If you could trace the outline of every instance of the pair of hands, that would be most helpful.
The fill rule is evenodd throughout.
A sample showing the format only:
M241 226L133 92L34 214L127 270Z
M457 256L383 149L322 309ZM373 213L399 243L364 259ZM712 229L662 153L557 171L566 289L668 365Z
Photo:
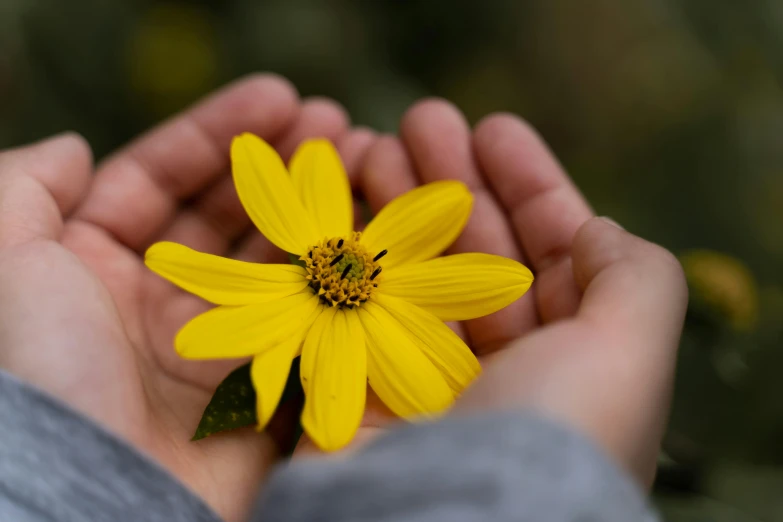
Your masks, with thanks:
M480 251L503 255L525 262L537 275L533 290L511 306L489 317L455 325L481 358L484 373L456 404L454 415L501 409L534 408L589 436L643 485L651 482L668 407L675 357L688 295L679 264L670 253L627 233L607 220L597 218L543 143L523 121L506 114L491 115L471 130L460 113L445 101L431 100L418 103L402 119L400 137L379 136L367 129L351 128L343 108L325 99L300 100L290 84L275 76L259 76L239 81L145 135L104 161L94 174L89 146L76 135L65 135L23 148L0 153L0 366L61 399L152 456L207 501L226 521L241 520L279 454L271 435L241 429L195 443L188 441L215 387L238 362L181 360L172 349L173 334L189 319L210 306L145 270L142 252L156 240L177 241L198 250L258 262L285 262L286 257L255 231L237 199L229 173L228 146L233 136L248 130L274 144L285 159L304 137L325 136L338 146L353 186L376 211L397 195L422 183L447 178L463 180L475 194L474 213L452 252ZM359 441L375 436L391 419L371 396Z

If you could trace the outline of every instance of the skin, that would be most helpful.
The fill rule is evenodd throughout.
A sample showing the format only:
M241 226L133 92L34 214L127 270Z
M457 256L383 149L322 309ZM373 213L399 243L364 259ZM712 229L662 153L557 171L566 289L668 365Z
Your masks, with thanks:
M688 300L687 287L679 261L669 251L630 234L608 218L598 218L536 132L520 118L504 113L489 115L471 129L458 109L444 100L432 99L416 103L402 118L399 137L383 136L369 149L358 184L375 211L401 193L420 184L441 179L459 179L467 184L475 196L474 209L465 231L447 253L480 251L507 256L527 264L537 276L531 291L506 309L487 317L453 325L480 358L484 373L459 399L451 415L463 415L495 409L536 410L589 436L645 489L653 483L659 447L668 414L677 351ZM358 447L397 422L376 398L370 397L364 428L356 438ZM312 448L305 440L299 446L308 453Z
M534 131L513 115L493 114L471 129L457 110L442 100L424 100L409 110L402 120L400 137L378 136L368 129L350 129L345 111L331 100L300 99L291 85L276 76L254 76L233 84L118 151L94 170L88 145L78 135L68 134L0 155L0 366L63 400L159 461L228 521L244 520L252 501L280 453L271 435L246 428L194 443L188 441L215 386L239 361L194 362L180 359L171 348L174 334L185 322L209 306L144 269L142 252L156 240L173 240L205 252L259 262L282 262L286 258L253 229L238 200L229 176L228 150L231 137L244 131L254 132L275 145L285 159L305 137L325 136L337 144L354 187L365 196L375 211L403 191L434 179L455 178L466 182L476 196L474 214L451 252L484 251L523 260L537 275L533 290L503 312L454 326L481 357L484 373L463 395L450 415L466 415L491 409L536 409L586 434L642 484L650 484L669 402L675 356L688 296L682 272L674 256L602 219L594 219L591 210ZM372 439L397 422L372 394L357 445ZM299 454L313 453L308 440L301 440Z

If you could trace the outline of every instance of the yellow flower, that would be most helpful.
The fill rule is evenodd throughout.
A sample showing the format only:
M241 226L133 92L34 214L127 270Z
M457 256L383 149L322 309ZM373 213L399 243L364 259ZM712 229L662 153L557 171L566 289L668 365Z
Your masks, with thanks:
M470 214L473 199L464 184L454 181L435 182L413 190L388 203L362 233L354 232L352 197L345 171L334 147L326 140L310 140L301 145L289 163L290 175L274 148L252 134L235 137L231 149L234 182L242 204L259 230L276 246L298 256L304 266L248 263L197 252L179 244L164 242L153 245L146 254L146 265L153 271L191 293L219 306L189 321L176 336L175 347L180 356L190 359L240 358L252 355L251 376L257 392L257 416L260 428L268 422L278 405L293 359L301 353L301 380L306 399L301 421L305 431L322 450L336 450L351 442L364 413L367 382L391 411L404 418L433 416L445 410L481 370L471 350L443 321L466 320L493 313L521 297L534 281L531 271L515 261L490 254L471 253L435 258L459 236Z
M759 292L756 280L750 269L740 260L724 253L708 250L691 250L680 257L690 288L693 303L701 303L727 321L737 331L753 331L758 319Z

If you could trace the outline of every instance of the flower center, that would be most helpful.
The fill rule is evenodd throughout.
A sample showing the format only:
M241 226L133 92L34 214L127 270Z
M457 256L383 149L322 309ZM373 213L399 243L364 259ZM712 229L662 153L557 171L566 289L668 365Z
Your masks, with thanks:
M374 288L378 286L377 279L382 270L378 262L388 251L383 251L374 256L367 251L359 241L361 234L355 231L350 237L328 239L320 242L310 248L307 255L300 258L305 264L309 285L324 304L350 308L360 305L368 300Z

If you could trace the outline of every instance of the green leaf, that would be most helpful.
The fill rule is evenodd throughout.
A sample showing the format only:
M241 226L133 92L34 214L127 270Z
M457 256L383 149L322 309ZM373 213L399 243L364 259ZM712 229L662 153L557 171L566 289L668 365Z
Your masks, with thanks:
M304 261L300 260L298 256L294 254L288 253L290 263L299 266L306 269L306 265Z
M250 362L230 373L219 385L204 412L192 440L196 441L220 432L256 424L256 394L250 376Z
M194 435L191 440L196 441L217 433L257 424L256 407L256 395L250 375L250 362L230 373L219 385L204 412ZM286 384L278 406L296 397L302 392L299 367L300 357L293 360Z

